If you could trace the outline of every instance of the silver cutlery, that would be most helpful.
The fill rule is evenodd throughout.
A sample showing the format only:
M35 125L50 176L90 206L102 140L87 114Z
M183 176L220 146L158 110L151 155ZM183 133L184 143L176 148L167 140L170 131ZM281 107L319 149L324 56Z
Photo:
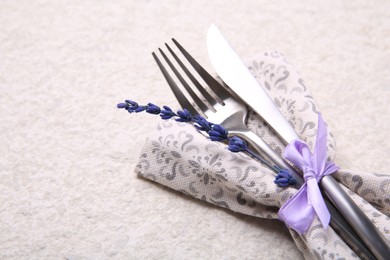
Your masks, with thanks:
M271 126L279 135L286 145L293 140L300 139L293 128L283 116L279 110L253 76L245 65L234 51L230 45L217 28L216 26L212 25L209 30L207 40L209 56L212 64L217 73L233 92L247 104ZM374 255L379 259L387 259L390 255L390 248L389 243L365 214L354 202L331 175L327 175L321 179L320 185L323 190L330 200Z
M236 135L247 141L251 146L270 162L270 166L274 164L282 168L288 168L297 181L297 189L301 186L303 182L302 177L259 137L246 127L246 123L248 112L246 106L229 92L201 66L191 56L178 42L172 39L175 44L190 65L197 72L198 77L194 76L174 51L166 43L166 47L178 66L173 64L172 59L169 59L162 49L158 50L171 71L170 73L155 53L152 54L174 94L182 107L187 109L194 115L200 114L206 118L211 122L220 124L226 128L231 135ZM350 245L352 249L359 252L367 257L367 259L375 259L370 252L359 239L356 234L330 202L326 201L328 207L331 213L331 225L338 234ZM208 87L207 89L198 81L203 81ZM193 101L192 103L186 96L185 93L189 95ZM177 80L184 89L182 90L176 83ZM183 71L181 75L177 67ZM183 72L186 76L187 80L183 77ZM194 90L198 91L201 95L197 94ZM175 75L176 80L171 76Z

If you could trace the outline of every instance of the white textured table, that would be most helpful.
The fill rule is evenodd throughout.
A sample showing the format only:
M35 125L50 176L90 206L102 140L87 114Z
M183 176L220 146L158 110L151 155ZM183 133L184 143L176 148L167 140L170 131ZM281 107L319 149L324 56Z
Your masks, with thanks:
M150 54L174 36L207 68L211 69L207 56L205 39L208 26L215 22L244 58L265 50L275 49L283 53L300 72L316 100L337 141L339 154L336 161L341 167L364 171L389 172L390 92L390 1L330 1L313 6L310 1L207 1L56 1L5 0L0 2L0 259L9 259L294 259L302 257L281 223L238 215L187 197L137 177L133 172L141 146L158 119L146 114L131 116L116 109L116 103L128 98L144 103L149 102L178 106Z

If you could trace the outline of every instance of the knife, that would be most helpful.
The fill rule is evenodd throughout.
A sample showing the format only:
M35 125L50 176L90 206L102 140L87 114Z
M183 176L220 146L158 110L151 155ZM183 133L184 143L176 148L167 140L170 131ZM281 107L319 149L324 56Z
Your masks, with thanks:
M284 117L263 88L250 72L246 66L227 41L215 25L211 25L208 32L207 39L207 45L209 57L212 64L217 73L230 89L259 115L276 131L285 144L289 143L293 140L300 139L296 132ZM370 220L345 192L338 183L330 174L321 179L320 185L324 192L369 249L378 259L386 259L390 254L390 248L389 243Z

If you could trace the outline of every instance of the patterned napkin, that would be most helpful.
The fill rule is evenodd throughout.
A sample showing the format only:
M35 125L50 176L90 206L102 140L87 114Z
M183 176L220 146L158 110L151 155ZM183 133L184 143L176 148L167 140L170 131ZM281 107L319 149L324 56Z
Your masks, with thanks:
M139 175L186 194L237 212L261 218L278 219L278 209L298 191L293 188L281 188L274 184L275 173L243 153L233 153L227 150L227 145L217 142L213 142L202 135L190 124L167 120L160 123L155 133L150 136L143 147L136 171ZM266 89L268 93L301 137L313 151L317 130L318 110L302 79L294 69L279 52L271 51L254 57L248 64L249 69L256 78ZM347 170L340 170L333 175L352 198L364 211L386 238L390 240L390 197L389 193L390 185L390 175L382 175L371 173L358 173ZM303 236L290 229L292 237L306 259L316 258L321 259L360 258L336 233L332 228L324 229L316 216L308 231ZM282 142L261 118L251 112L248 122L248 127L257 134L281 155L284 146ZM329 133L328 140L328 156L331 161L335 156L335 145L333 136Z

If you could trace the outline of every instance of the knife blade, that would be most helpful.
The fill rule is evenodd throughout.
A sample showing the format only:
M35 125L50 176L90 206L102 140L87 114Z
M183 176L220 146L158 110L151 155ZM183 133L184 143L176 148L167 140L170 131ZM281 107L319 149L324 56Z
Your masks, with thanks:
M215 25L211 25L208 32L207 39L207 47L210 60L217 73L224 82L228 85L231 90L259 115L276 131L285 144L287 144L296 139L300 139L296 132L284 117L280 111L259 83L250 72L246 66L222 34ZM351 199L332 176L329 175L322 178L320 185L325 193L351 226L361 239L375 256L379 259L384 259L390 255L390 247L388 242L366 215Z
M277 126L281 138L287 143L295 139L299 139L298 135L294 131L290 131L291 126L290 125L278 109L274 109L275 105L271 99L246 67L239 56L235 53L229 43L225 40L223 36L216 26L212 25L209 29L207 39L207 44L209 57L212 64L217 73L230 88L258 114L273 127ZM262 111L267 111L267 113L259 113Z

